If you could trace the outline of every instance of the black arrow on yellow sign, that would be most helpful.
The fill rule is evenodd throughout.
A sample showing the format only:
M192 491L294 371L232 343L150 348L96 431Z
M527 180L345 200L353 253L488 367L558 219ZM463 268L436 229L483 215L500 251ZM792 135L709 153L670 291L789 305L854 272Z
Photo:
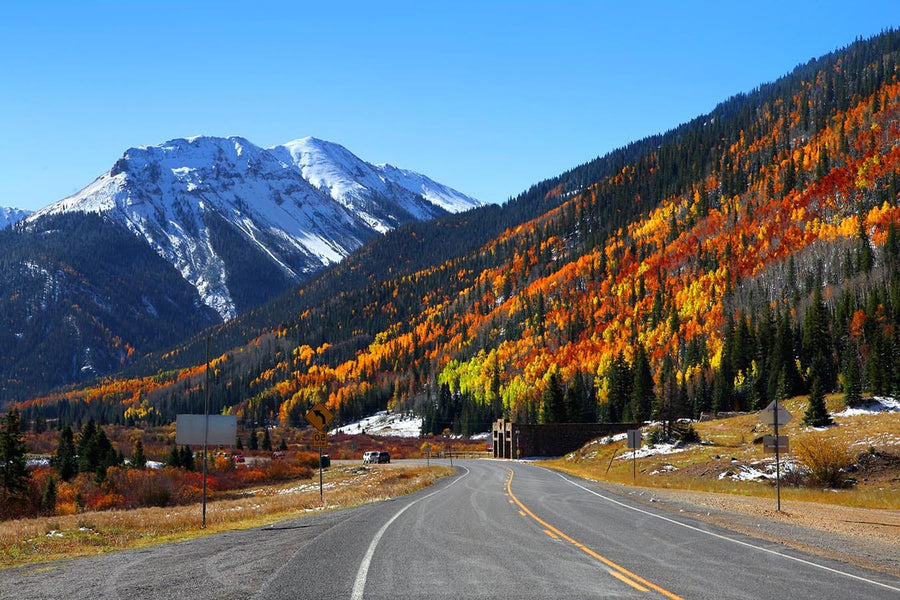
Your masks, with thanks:
M308 422L320 431L324 431L329 423L331 422L334 416L323 404L319 403L306 412L305 417Z

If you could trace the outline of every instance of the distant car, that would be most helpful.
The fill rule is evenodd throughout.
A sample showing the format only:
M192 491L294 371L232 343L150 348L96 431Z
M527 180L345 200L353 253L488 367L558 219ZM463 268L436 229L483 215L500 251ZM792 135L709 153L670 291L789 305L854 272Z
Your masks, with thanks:
M272 459L275 460L280 459L284 459L286 454L282 451L274 451L272 455Z
M241 454L233 454L233 459L235 463L244 463L245 461L245 457Z
M363 458L363 463L390 463L390 456L388 452L384 451L369 451L364 453Z

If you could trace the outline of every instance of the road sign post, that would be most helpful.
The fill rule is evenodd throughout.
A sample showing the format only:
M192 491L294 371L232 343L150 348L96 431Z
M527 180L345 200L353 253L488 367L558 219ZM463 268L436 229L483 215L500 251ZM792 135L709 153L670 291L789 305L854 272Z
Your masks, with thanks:
M776 487L777 509L779 513L781 509L780 496L780 450L782 447L782 437L784 440L784 447L787 451L787 436L779 436L779 424L783 425L788 423L792 419L792 415L788 411L778 404L777 398L761 412L761 419L765 425L774 427L774 436L772 440L776 462ZM766 445L764 439L764 451Z
M642 444L642 439L641 432L638 428L634 430L627 430L627 448L632 449L633 459L633 482L636 481L636 450L640 448Z
M775 436L771 435L765 435L763 438L763 448L765 453L785 453L789 451L789 441L788 436L780 435L777 438L777 446Z
M320 494L320 500L323 500L323 480L322 449L327 447L327 427L334 417L333 413L322 403L318 403L305 413L306 420L319 431L313 433L311 444L314 447L318 448L319 458L319 472Z

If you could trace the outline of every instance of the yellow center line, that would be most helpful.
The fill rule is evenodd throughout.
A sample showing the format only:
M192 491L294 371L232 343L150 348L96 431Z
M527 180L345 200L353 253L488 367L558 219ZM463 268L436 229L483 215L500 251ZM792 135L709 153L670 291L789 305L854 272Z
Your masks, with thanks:
M635 581L645 586L656 591L672 600L684 600L683 598L669 591L646 580L592 550L541 519L528 509L513 493L511 489L511 484L513 477L513 470L507 467L509 471L509 477L507 481L507 493L523 512L542 525L545 529L554 533L589 555L595 558L621 575L634 581L628 581L629 585L634 585ZM625 580L613 573L619 579Z
M645 592L649 592L650 590L642 586L621 574L613 570L609 570L608 573L623 582L639 591Z
M559 539L559 537L555 534L549 530L545 529L544 528L544 532L549 536L554 539Z

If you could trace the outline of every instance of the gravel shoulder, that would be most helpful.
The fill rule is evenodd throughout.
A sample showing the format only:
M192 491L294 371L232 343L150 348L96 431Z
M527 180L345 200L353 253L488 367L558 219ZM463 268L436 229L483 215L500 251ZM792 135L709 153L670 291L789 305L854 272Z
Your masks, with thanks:
M776 511L775 499L670 489L645 488L602 482L593 482L598 486L630 497L670 512L683 514L702 521L809 553L900 577L900 511L850 507L817 503L781 500L781 511Z

